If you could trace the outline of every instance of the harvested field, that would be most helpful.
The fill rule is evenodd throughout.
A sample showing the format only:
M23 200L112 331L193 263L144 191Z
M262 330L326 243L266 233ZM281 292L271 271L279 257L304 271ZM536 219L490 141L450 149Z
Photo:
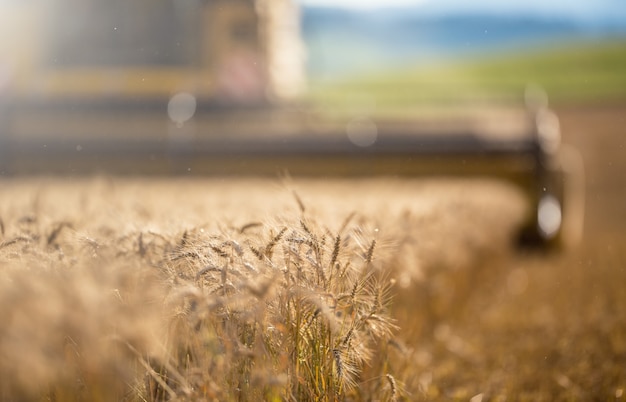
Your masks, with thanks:
M587 167L588 192L587 229L583 245L560 255L513 250L510 240L526 209L521 195L505 184L486 180L405 180L387 179L344 181L216 179L27 178L5 179L0 182L0 358L0 400L518 400L625 400L626 373L626 255L621 249L624 239L624 162L621 149L624 108L620 106L561 109L565 139L581 148Z

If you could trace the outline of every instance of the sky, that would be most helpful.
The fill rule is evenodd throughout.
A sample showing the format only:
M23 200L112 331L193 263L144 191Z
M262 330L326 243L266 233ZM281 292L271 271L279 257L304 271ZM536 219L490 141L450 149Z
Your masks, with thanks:
M549 17L558 17L562 16L575 17L583 19L593 17L605 17L613 19L623 19L626 24L626 0L470 0L340 0L296 0L301 4L315 6L326 6L369 10L388 7L414 7L425 12L464 12L517 13L531 14Z
M370 9L388 6L412 6L427 2L430 0L300 0L300 4L324 6L335 6L349 8L366 9Z

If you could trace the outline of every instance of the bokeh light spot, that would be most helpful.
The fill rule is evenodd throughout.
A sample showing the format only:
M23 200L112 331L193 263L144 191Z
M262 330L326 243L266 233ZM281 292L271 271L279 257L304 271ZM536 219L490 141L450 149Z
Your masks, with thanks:
M170 98L168 105L168 115L170 119L178 125L181 125L193 117L195 113L197 104L195 96L186 92L179 92Z
M538 224L541 232L547 239L554 237L561 228L562 218L561 206L558 200L553 195L546 195L539 201L538 212Z
M359 117L350 121L346 126L346 132L349 139L355 145L362 147L367 147L372 145L376 142L378 134L378 129L375 123L369 117Z

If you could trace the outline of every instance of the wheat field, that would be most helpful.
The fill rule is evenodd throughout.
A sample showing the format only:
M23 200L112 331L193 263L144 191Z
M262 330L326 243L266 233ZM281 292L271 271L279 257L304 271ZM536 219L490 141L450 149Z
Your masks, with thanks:
M512 248L511 240L527 209L523 197L515 188L491 180L404 179L325 180L216 178L30 177L0 179L0 401L458 401L626 401L626 259L623 250L624 185L621 173L625 167L620 148L623 107L561 110L565 138L582 149L586 164L588 201L584 241L576 249L554 254Z
M331 400L412 399L416 395L402 386L411 372L410 366L395 368L396 361L406 350L405 341L399 335L406 324L392 314L394 290L414 288L435 279L458 276L445 273L469 269L481 254L505 248L525 210L523 199L515 189L485 180L467 182L381 179L355 181L242 179L151 179L98 177L77 179L43 178L4 180L0 187L2 285L0 315L2 321L0 379L2 400ZM441 283L430 288L432 303L451 303ZM411 322L430 325L427 313ZM484 225L495 228L489 232L475 230Z

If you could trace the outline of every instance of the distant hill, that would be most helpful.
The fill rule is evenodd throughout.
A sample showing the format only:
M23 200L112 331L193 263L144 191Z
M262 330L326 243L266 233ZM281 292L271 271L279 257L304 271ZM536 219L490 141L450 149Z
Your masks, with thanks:
M355 110L355 105L364 104L377 114L392 111L413 110L416 105L443 105L487 103L507 104L520 102L528 84L538 85L546 91L551 101L562 104L573 103L623 102L626 98L626 37L618 40L590 41L566 44L554 48L530 50L513 54L493 54L483 58L431 66L417 67L410 65L391 68L378 72L350 75L328 80L311 80L310 96L314 103L324 105L334 112Z
M444 60L466 59L496 52L508 51L514 53L525 49L550 46L558 43L584 40L626 37L626 21L603 19L548 18L536 15L463 14L419 13L412 9L394 9L379 11L362 11L304 6L302 10L302 33L308 49L308 70L312 77L330 77L370 72L403 65L422 65Z

